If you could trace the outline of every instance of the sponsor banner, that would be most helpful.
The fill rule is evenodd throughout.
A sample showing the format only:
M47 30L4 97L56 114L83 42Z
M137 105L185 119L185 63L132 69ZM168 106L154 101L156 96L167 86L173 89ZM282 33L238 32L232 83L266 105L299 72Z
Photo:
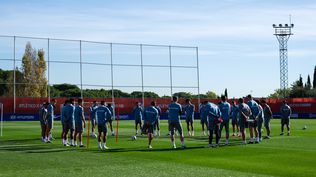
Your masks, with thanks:
M4 115L3 120L6 121L34 121L39 120L39 115L37 114L4 114L3 117Z
M38 121L39 119L39 115L37 114L4 114L3 120L6 121ZM311 119L316 118L316 113L301 113L297 114L292 114L291 118L293 119L304 118ZM120 114L119 117L120 120L134 120L134 116L131 114ZM160 117L161 120L166 120L168 119L168 115L164 113ZM273 118L276 119L280 119L282 115L278 114L273 114ZM55 120L57 121L60 120L60 115L55 115L54 121ZM195 114L195 119L199 120L199 114ZM181 117L181 120L185 120L185 116L183 114ZM89 117L87 115L86 119L87 121Z

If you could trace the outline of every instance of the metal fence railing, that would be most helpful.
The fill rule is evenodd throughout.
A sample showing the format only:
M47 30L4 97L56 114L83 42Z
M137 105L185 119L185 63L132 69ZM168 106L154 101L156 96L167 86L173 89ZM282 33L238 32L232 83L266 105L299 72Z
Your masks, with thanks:
M81 92L83 98L85 89L104 89L112 91L112 102L115 102L115 91L119 89L129 92L134 91L140 91L142 94L141 98L144 104L144 92L149 91L155 92L161 95L171 96L178 91L190 92L199 95L199 66L198 47L164 45L142 44L113 43L79 40L59 39L18 36L8 36L0 35L0 69L13 72L8 72L9 75L6 81L0 80L0 86L4 89L0 96L11 97L16 101L16 97L30 97L19 92L19 88L28 85L34 85L38 87L47 85L47 99L50 100L52 91L50 85L66 83L75 85L79 87ZM37 81L25 83L20 77L26 77L21 75L23 62L22 58L25 52L26 43L30 43L34 49L43 49L46 66L45 77L48 80L46 84L35 82ZM14 100L14 111L17 103Z

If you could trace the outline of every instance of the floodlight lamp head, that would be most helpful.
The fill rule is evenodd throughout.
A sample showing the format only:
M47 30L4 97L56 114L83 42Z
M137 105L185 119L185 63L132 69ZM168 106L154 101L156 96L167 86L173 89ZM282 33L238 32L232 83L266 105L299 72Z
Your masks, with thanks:
M276 26L276 24L271 25L275 28Z
M285 24L285 27L288 27L288 24Z
M279 27L282 27L282 24L279 24Z
M294 24L291 24L292 29L294 26Z

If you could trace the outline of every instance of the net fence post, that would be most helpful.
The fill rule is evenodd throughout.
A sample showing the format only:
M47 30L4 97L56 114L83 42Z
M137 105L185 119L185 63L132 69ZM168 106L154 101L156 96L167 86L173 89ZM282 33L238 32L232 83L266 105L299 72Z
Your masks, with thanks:
M197 71L197 86L198 88L197 87L198 91L198 105L200 102L200 89L199 74L199 56L198 47L196 47L196 57L197 69L196 67Z
M82 73L82 42L80 39L79 43L80 47L80 52L79 50L80 54L80 83L81 97L83 100L83 88Z
M171 96L170 94L172 100L173 92L173 83L172 78L173 80L172 75L172 59L171 46L169 46L169 60L170 72L170 76L169 74L170 78L170 84Z
M113 45L114 44L110 43L110 58L111 74L111 87L112 103L114 104L115 100L114 93L114 84L113 86L114 82L114 78L113 63ZM114 116L115 114L115 107L114 108ZM115 104L114 107L115 106L116 106Z
M0 103L1 113L1 138L3 135L3 103Z
M14 64L13 69L13 75L14 73L13 82L13 98L14 106L13 104L14 108L13 112L15 115L16 111L16 36L13 36L14 40L13 55Z
M140 53L141 67L141 77L142 91L142 102L143 108L145 108L145 104L144 91L144 75L143 71L144 73L143 68L143 54L142 49L143 51L143 46L144 45L140 44Z
M48 49L47 56L48 57L47 60L48 61L47 64L47 69L48 85L48 102L50 102L51 95L50 82L50 40L48 37L47 41L47 45Z

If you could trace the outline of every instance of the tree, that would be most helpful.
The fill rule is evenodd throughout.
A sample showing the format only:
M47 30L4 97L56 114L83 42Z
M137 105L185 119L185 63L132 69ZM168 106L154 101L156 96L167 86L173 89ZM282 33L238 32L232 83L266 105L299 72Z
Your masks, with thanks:
M42 50L44 49L40 49L39 51L38 49L38 57L35 64L35 73L37 77L36 77L39 89L40 96L43 97L47 97L47 81L45 73L46 73L46 63L44 58L45 54L46 53Z
M142 98L143 95L141 91L134 91L129 95L133 98Z
M147 98L159 98L159 95L153 92L151 92L145 91L144 93L144 97Z
M300 75L299 79L292 84L292 88L291 88L289 97L294 98L305 97L307 96L306 91L307 90L303 87L303 83L301 75Z
M212 92L213 91L210 91L206 92L206 94L207 98L212 99L217 99L218 95L217 97L216 93Z
M26 45L24 54L22 58L22 66L23 82L24 91L22 96L33 97L46 97L47 95L47 80L45 75L46 69L46 63L44 57L44 52L42 49L37 52L36 53L36 49L32 48L32 46L30 42L29 41Z
M316 65L314 69L313 83L313 88L316 89Z
M298 79L296 86L297 84L297 86L302 88L304 84L303 85L303 80L300 74L299 81Z
M128 98L131 97L130 94L117 89L115 89L113 90L114 94L114 97L124 98ZM110 95L112 98L112 91Z
M13 97L14 93L14 70L8 70L9 73L7 81L7 87L8 91L6 95L10 97ZM16 84L15 86L15 90L16 96L21 97L23 97L25 95L24 92L24 85L20 84ZM24 79L24 76L22 72L17 68L15 70L15 82L18 83L23 83Z
M306 85L305 83L305 87L308 91L309 90L312 88L310 77L310 75L308 75Z
M209 97L205 94L200 94L199 96L201 97L199 98L206 99Z
M14 73L6 70L2 70L0 67L0 96L3 96L8 94L10 85L9 84L8 82L10 77L11 76L9 75Z
M79 87L75 85L69 84L55 84L57 85L53 85L53 90L51 87L51 91L55 92L53 93L56 94L60 96L58 97L80 97L81 95L81 91ZM52 97L54 96L52 95L51 95Z
M283 92L284 94L283 90L284 91L283 89L276 89L274 93L271 94L267 97L272 98L276 98L281 99L279 98L284 98ZM290 88L289 88L285 90L285 97L288 98L290 94L291 90Z
M25 52L22 58L22 64L23 82L24 92L24 96L31 96L38 95L35 93L38 93L38 90L33 89L33 82L35 78L34 77L33 70L33 66L32 66L35 61L36 57L36 54L32 47L30 42L29 41L26 45Z
M49 86L50 90L50 96L53 97L60 97L61 91L56 88L53 86Z
M224 95L227 99L228 97L227 88L225 88Z
M193 98L193 94L188 92L176 92L178 93L174 93L173 96L176 96L180 98L185 98L185 99L189 98L189 99Z

